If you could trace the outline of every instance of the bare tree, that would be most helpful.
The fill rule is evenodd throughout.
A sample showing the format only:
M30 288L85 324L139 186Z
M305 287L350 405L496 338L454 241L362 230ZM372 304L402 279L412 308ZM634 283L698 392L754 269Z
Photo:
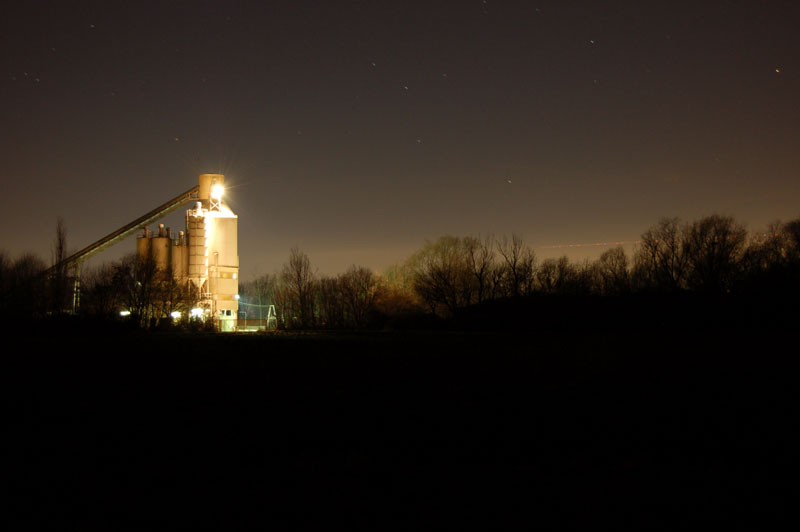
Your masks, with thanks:
M377 295L378 284L376 276L367 268L353 265L343 274L339 276L338 283L344 304L347 309L352 325L358 328L367 326L367 313L373 308Z
M582 294L591 292L593 284L593 269L587 261L577 266L570 263L568 257L564 256L557 259L544 259L536 272L536 283L539 290L544 293L565 295L570 294Z
M411 267L410 261L401 264L390 266L380 278L376 288L375 307L377 313L388 318L413 314L422 312L424 304L414 289L414 273Z
M577 295L587 295L593 293L596 287L596 270L587 258L585 260L577 264L570 265L571 271L571 277L566 289L566 293Z
M800 261L800 217L783 225L782 232L786 235L787 245L787 255L791 261L795 262Z
M320 325L327 328L344 328L346 322L345 309L340 278L324 277L316 280L316 305L318 310Z
M556 261L556 292L560 294L570 293L577 281L578 276L577 271L569 261L568 257L562 256Z
M64 262L67 257L67 250L66 227L63 218L59 216L56 223L56 233L53 243L51 253L52 257L52 268L49 281L50 287L50 311L53 313L60 313L70 307L67 301L68 287L68 273L66 264Z
M471 304L473 300L473 279L465 255L461 241L458 237L447 236L439 238L435 243L427 243L425 247L410 259L414 282L414 289L421 298L434 314L445 312L453 313L457 309Z
M543 260L538 269L536 277L539 290L545 293L555 293L558 280L558 264L556 260L551 258Z
M607 295L620 295L630 292L630 274L627 256L621 246L607 250L603 253L595 264L599 278L599 288L602 294Z
M291 322L292 326L305 328L314 326L314 273L311 268L311 264L307 255L295 247L291 249L288 263L284 265L281 276L286 292L287 300L292 319Z
M120 302L125 309L131 313L131 317L139 326L144 328L148 327L153 319L157 317L156 302L156 284L157 270L155 262L151 257L143 260L134 254L129 254L114 265L114 283Z
M512 238L503 237L497 244L497 249L504 263L505 295L515 297L529 293L533 289L535 270L535 253L525 246L522 237L516 234L512 234Z
M158 270L154 278L155 285L153 294L155 318L170 318L175 311L179 312L183 315L187 314L197 301L193 293L192 286L181 282L174 277L171 267L166 270Z
M655 227L650 229L642 235L640 246L634 257L634 271L638 282L643 288L674 292L686 288L686 277L688 268L684 236L687 230L687 226L681 224L678 218L662 218Z
M277 315L277 327L280 329L285 329L290 327L296 320L292 318L293 311L292 310L289 291L283 281L282 275L279 276L274 295L274 303L276 307Z
M742 258L742 267L749 276L758 276L774 268L784 265L787 259L788 243L786 234L782 232L782 225L780 221L776 221L769 224L766 230L750 235L749 242Z
M45 264L39 257L31 253L26 253L13 261L6 271L4 282L6 289L0 301L0 307L3 311L10 312L19 317L30 317L41 316L47 310L47 287L43 275Z
M505 264L494 262L491 266L489 273L489 298L493 300L497 299L505 295L506 281L505 283L506 273Z
M490 235L483 239L472 237L467 237L463 239L463 244L470 269L476 285L476 302L480 303L487 299L491 294L492 269L494 264L495 256L493 237Z
M115 267L111 264L105 263L96 268L87 269L82 272L82 300L80 310L80 314L106 318L111 318L119 310L120 302L120 295L115 287L114 280Z
M729 291L738 275L747 237L747 231L731 217L712 215L694 222L686 231L685 254L688 270L687 280L690 288L703 292L724 293Z

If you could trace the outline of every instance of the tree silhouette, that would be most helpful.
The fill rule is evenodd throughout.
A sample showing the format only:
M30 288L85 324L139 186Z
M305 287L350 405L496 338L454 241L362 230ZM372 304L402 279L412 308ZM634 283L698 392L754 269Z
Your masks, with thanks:
M629 293L631 288L630 283L630 276L628 260L623 248L620 246L608 250L603 253L596 262L596 271L598 276L599 292L605 295L621 295Z
M739 276L741 259L745 248L747 233L743 226L739 225L730 217L711 215L692 223L685 232L684 256L688 267L687 282L689 288L703 293L728 293Z
M687 229L678 218L662 218L655 226L644 233L641 237L641 242L634 258L634 273L637 283L641 289L665 292L676 292L686 288L686 277L688 268L684 237Z
M287 321L293 327L307 328L313 326L315 321L314 308L314 273L311 268L311 263L307 255L295 247L290 250L289 261L284 265L281 275L286 301L287 311L290 317Z
M49 284L50 300L50 312L55 313L60 313L73 306L67 301L68 287L68 275L67 266L64 262L67 257L67 252L66 227L63 218L58 216L56 226L56 233L51 250L52 256L52 269L48 280Z
M469 267L475 283L476 301L479 305L491 295L492 270L494 265L495 255L493 236L488 236L483 239L472 237L464 237L463 243Z
M504 237L497 242L497 249L503 263L503 275L504 295L508 297L516 297L532 293L534 288L535 268L535 253L525 246L522 237L513 233L511 239Z
M344 274L340 275L338 279L344 305L348 312L348 323L357 328L362 328L366 326L368 313L373 309L376 300L378 289L378 281L375 275L367 268L353 265Z
M469 305L473 302L474 287L473 277L461 239L457 237L446 236L440 238L434 243L428 243L410 259L414 289L434 315L439 314L451 314L459 308Z
M17 317L40 317L46 312L48 299L46 280L43 275L46 268L44 262L38 257L31 253L25 253L13 261L5 261L4 272L1 276L4 288L2 297L0 297L0 308L4 313L11 314Z

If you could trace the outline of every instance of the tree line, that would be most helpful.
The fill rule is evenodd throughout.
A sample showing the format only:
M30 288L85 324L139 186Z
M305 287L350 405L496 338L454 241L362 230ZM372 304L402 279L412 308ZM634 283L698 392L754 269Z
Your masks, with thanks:
M800 218L784 223L774 222L765 231L750 233L732 217L712 215L690 222L664 217L643 233L631 255L619 247L607 250L594 261L571 262L566 256L541 260L520 236L445 236L427 243L405 260L380 274L355 264L337 276L318 275L308 256L298 248L292 249L281 270L240 284L240 318L265 318L268 306L275 307L278 329L332 328L337 329L381 328L411 317L424 324L425 316L449 320L465 310L494 302L527 300L542 295L559 297L582 296L613 298L642 295L654 297L693 294L705 296L766 296L787 300L800 294ZM154 265L130 255L119 261L103 264L82 274L80 312L86 316L115 318L124 307L140 327L151 327L177 310L185 316L194 303L188 290L175 282L169 272L158 272ZM30 253L13 260L0 251L0 311L7 315L39 316L70 308L72 293L68 272L57 270L44 279L45 262ZM55 265L66 254L65 231L59 220L52 258Z
M152 259L141 260L134 254L130 254L117 261L102 264L94 268L84 268L80 275L76 292L74 272L65 267L58 267L59 262L54 259L54 268L49 269L44 261L32 254L27 253L13 261L5 253L0 251L0 313L9 325L16 320L70 314L76 309L79 315L88 318L107 320L119 320L121 311L127 312L124 320L142 328L153 328L162 324L176 311L186 318L196 301L189 288L176 281L170 271L159 270ZM190 324L184 319L185 325L197 328L201 324Z
M292 248L287 262L278 273L263 275L250 282L240 284L240 308L255 307L261 309L269 305L275 305L278 328L286 329L321 328L366 328L374 325L374 321L381 308L386 287L382 279L368 268L353 265L345 272L336 276L319 276L312 267L309 257L297 248Z
M462 310L494 301L517 300L539 295L612 297L693 294L708 296L726 296L762 294L785 298L797 293L800 286L800 218L786 223L775 222L765 231L751 234L732 217L711 215L692 222L683 222L676 218L663 218L645 232L631 256L621 246L607 250L595 261L572 262L565 256L540 260L519 235L507 237L444 236L425 245L402 263L390 267L380 276L362 267L353 266L346 272L334 277L316 275L306 254L296 248L292 250L288 261L280 272L262 276L242 286L243 297L261 304L276 304L280 328L354 328L377 326L397 316L424 313L446 319L454 317Z
M452 313L459 308L481 303L487 299L510 298L537 294L620 296L634 293L669 294L690 292L711 295L735 294L780 285L785 289L797 286L800 261L800 219L783 224L774 222L765 232L750 234L731 217L712 215L690 223L665 217L643 234L633 254L629 256L621 247L608 249L597 260L574 263L565 258L538 260L533 250L517 235L507 238L443 237L419 250L405 265L416 293L433 313Z

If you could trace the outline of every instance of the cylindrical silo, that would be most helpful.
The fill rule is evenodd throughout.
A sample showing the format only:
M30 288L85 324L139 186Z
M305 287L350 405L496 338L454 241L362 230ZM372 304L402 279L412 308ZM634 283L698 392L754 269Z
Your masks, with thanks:
M172 266L173 278L180 281L185 281L188 275L189 248L184 235L184 231L179 231L178 239L173 241L172 250Z
M167 271L171 264L170 254L171 240L165 236L159 236L151 238L151 253L157 270L162 271Z
M188 246L182 245L179 244L173 245L171 251L172 270L173 278L180 281L186 278L187 274L188 260Z
M136 245L137 259L141 262L146 262L150 255L150 240L147 229L145 229L142 234L137 238Z

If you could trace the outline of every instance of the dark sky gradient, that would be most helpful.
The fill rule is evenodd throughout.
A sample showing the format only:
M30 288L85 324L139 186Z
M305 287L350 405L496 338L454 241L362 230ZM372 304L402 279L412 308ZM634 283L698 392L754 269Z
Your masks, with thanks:
M733 215L753 230L800 215L800 1L428 1L262 2L3 2L0 6L0 156L5 202L0 225L0 246L13 256L29 250L49 259L57 215L65 217L71 248L81 248L194 185L198 173L225 172L229 186L228 202L240 218L240 254L243 279L277 269L297 244L323 273L336 273L355 263L378 269L402 260L428 240L446 234L521 234L541 258L563 253L546 245L635 239L663 215L692 219L712 213ZM99 256L109 261L135 249L132 239ZM608 248L570 249L571 257L594 256ZM182 213L168 220L173 229L182 228Z

